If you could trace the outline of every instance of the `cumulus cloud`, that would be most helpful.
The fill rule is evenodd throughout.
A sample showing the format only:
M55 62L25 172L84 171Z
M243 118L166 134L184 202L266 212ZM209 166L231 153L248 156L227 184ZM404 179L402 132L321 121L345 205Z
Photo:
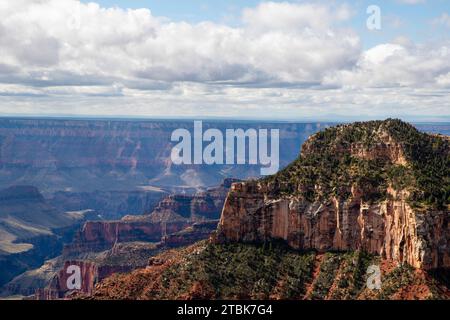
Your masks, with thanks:
M450 70L450 43L438 45L439 46L407 44L404 40L396 44L392 43L379 45L364 52L361 56L354 69L349 71L345 70L330 74L324 82L330 84L361 88L374 87L385 87L434 88L437 84L442 85L442 77L446 75Z
M4 62L5 66L22 70L14 77L25 78L40 84L44 81L65 83L64 75L68 75L66 81L72 82L79 77L84 84L88 78L94 84L102 83L106 79L128 81L132 79L143 79L156 81L243 82L299 82L320 81L324 72L349 66L356 60L359 50L359 39L353 34L331 29L333 21L347 18L345 7L339 8L337 17L326 7L308 4L304 5L266 3L244 12L243 19L246 25L242 28L234 28L209 22L190 24L182 22L177 23L153 16L149 10L125 10L118 8L105 9L93 3L85 4L70 0L42 0L31 3L27 1L12 2L1 11L1 50L5 57Z
M434 109L431 113L441 112L446 101L439 90L449 89L449 44L417 45L404 38L363 51L358 34L345 26L353 13L349 6L311 3L266 2L242 11L241 24L234 26L206 21L198 23L174 22L167 18L154 16L149 9L104 8L94 3L85 4L75 0L17 0L0 3L0 113L63 113L123 115L196 115L239 116L246 113L260 116L262 108L282 117L289 117L293 114L354 113L353 106L367 109L367 104L388 106L395 102L404 110L420 102L423 109L432 105Z

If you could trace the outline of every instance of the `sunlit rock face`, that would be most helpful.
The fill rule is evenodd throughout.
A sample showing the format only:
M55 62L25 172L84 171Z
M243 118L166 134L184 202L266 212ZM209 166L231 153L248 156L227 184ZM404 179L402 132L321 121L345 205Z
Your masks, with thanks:
M392 192L393 199L374 204L366 204L356 195L346 201L341 201L331 197L328 202L316 202L310 203L294 198L273 198L262 192L263 186L249 183L241 183L235 185L227 198L219 225L219 240L224 241L232 241L257 242L277 238L286 240L292 247L300 249L313 249L323 252L334 250L352 250L363 249L400 263L406 262L418 268L450 267L448 244L449 226L448 212L437 211L424 214L413 210L406 201L402 193Z
M286 240L293 248L304 249L313 249L322 252L333 250L344 251L361 249L399 263L407 263L418 268L430 269L450 266L450 239L448 202L438 207L430 204L418 203L412 200L411 193L421 189L421 185L414 182L397 187L387 178L377 184L360 183L351 172L360 168L349 160L348 164L330 168L330 174L336 174L347 189L340 193L326 192L327 183L321 183L329 177L317 176L310 186L302 180L302 176L288 173L296 170L305 174L309 172L305 165L310 157L319 157L317 146L322 143L321 137L313 136L302 148L300 164L289 167L278 177L257 181L251 181L233 184L226 200L219 225L217 240L223 242L257 242L276 238ZM342 156L347 155L356 161L376 161L379 165L380 176L393 168L404 168L410 175L409 169L414 167L414 161L408 153L406 143L393 136L381 125L365 143L348 143L341 137L346 137L350 129L343 128L327 143L333 143L331 150ZM443 140L434 143L443 144L439 150L444 166L449 157L448 143ZM309 199L305 196L308 187L318 196ZM369 169L366 175L372 174Z

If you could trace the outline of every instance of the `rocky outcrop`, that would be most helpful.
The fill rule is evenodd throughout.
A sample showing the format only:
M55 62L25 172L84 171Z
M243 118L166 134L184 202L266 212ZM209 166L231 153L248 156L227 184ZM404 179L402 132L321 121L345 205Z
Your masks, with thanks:
M258 242L273 239L284 239L293 247L300 249L313 249L323 252L334 250L342 251L362 249L400 263L407 263L419 268L450 267L449 244L449 212L438 211L423 213L412 209L406 200L405 194L390 190L391 199L375 204L365 203L360 197L358 190L354 190L351 198L345 202L332 197L326 202L322 201L309 203L293 197L283 198L272 198L267 191L267 186L259 182L246 182L233 185L224 207L219 225L218 237L219 241L246 242Z
M117 273L126 273L136 269L144 267L149 264L158 265L158 259L154 259L153 256L168 249L181 247L190 245L198 241L206 239L210 236L211 232L216 229L218 220L193 224L185 229L162 237L161 242L153 243L136 241L115 243L110 249L102 252L78 252L78 258L63 260L67 257L74 256L74 252L66 253L53 261L48 262L46 266L34 272L34 277L31 271L28 278L18 279L8 286L9 295L16 294L29 295L32 291L36 300L53 300L70 298L72 294L79 295L79 294L90 295L97 283L110 276ZM74 288L70 286L75 276L79 276L80 287ZM39 286L33 293L33 284ZM75 275L74 267L78 268L79 273ZM51 279L46 280L50 274L54 274ZM25 285L28 281L29 287Z
M62 255L53 260L48 262L42 267L25 273L9 283L0 294L4 296L17 295L26 296L35 292L36 288L40 288L36 293L38 298L63 298L68 292L58 284L63 280L60 274L64 264L68 261L76 261L89 263L82 267L89 269L92 263L95 271L110 267L110 271L132 269L142 266L142 261L134 262L137 257L148 256L165 249L189 245L197 241L207 239L216 228L222 207L229 188L236 179L225 179L221 185L193 195L171 195L162 200L151 214L126 216L122 220L112 221L88 221L75 235L73 241L64 247ZM50 274L56 275L57 281L47 279ZM82 288L86 293L90 287ZM135 249L136 245L139 248L143 246L142 250Z
M71 292L81 292L87 294L91 294L97 282L115 273L123 273L131 271L133 268L130 266L118 266L98 265L92 262L80 261L66 261L63 268L58 273L51 281L50 285L47 287L42 289L38 289L35 294L35 300L53 300L65 298L66 296L70 296ZM80 287L76 289L69 287L71 282L70 278L73 274L72 268L75 266L79 268L79 281Z
M164 235L180 231L192 224L182 221L168 222L164 224L160 223L144 221L93 221L85 224L81 231L80 230L71 244L64 246L63 254L67 255L85 252L100 252L111 248L117 243L136 241L156 242L160 242Z
M194 243L208 238L214 230L216 230L218 224L218 220L196 223L189 227L179 232L167 235L163 238L162 242L166 247L171 248L186 246Z
M416 165L410 155L406 155L404 143L391 135L389 130L383 130L383 125L390 126L390 122L386 124L380 124L374 132L364 133L367 138L365 142L350 143L342 142L343 137L356 135L354 127L344 127L341 131L329 133L338 143L334 144L331 150L340 158L349 157L349 166L331 167L329 176L316 174L316 183L311 186L292 171L302 172L306 175L316 169L310 165L312 157L323 166L326 162L321 162L318 145L324 148L323 137L314 136L304 145L299 162L273 179L237 183L233 185L224 205L216 239L220 242L258 242L273 239L283 239L292 247L305 250L312 249L322 252L333 250L343 251L364 250L400 264L407 263L415 267L427 269L450 267L450 214L448 208L430 205L413 203L410 193L420 191L420 185L405 185L401 188L392 187L392 181L379 178L377 183L367 184L360 183L362 177L351 177L351 170L360 170L355 164L377 162L377 176L384 177L390 170L400 168L413 176L408 170ZM327 181L336 176L339 172L343 172L338 179L342 185L348 185L348 189L340 193L326 190L327 184L318 181ZM448 149L444 151L441 163L448 161ZM290 181L286 192L280 192L287 180ZM315 194L312 200L304 195ZM364 175L370 176L372 172L368 171Z
M176 233L192 226L194 233L182 233L177 236L177 240L170 238L169 242L192 243L193 239L201 239L206 238L216 225L228 191L232 183L239 180L233 179L225 179L221 185L193 195L171 195L162 200L150 214L137 216L125 216L122 220L114 221L88 221L76 235L74 241L64 247L64 255L76 254L87 252L98 252L112 248L117 243L138 241L159 242L165 237ZM212 219L214 227L209 227Z
M226 178L220 186L210 188L205 191L198 192L193 195L178 195L180 194L171 195L162 200L149 215L144 218L154 222L182 221L199 222L207 220L219 219L227 193L233 183L241 180L230 178ZM129 216L124 218L124 220L136 220L141 218L137 217Z

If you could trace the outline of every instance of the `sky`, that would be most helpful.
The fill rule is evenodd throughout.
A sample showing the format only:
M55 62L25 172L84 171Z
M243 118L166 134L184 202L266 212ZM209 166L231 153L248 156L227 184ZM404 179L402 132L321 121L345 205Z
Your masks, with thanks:
M363 35L362 42L367 47L388 41L397 36L406 36L416 41L423 41L433 37L437 38L445 35L449 30L435 28L429 22L446 12L450 13L450 3L446 0L391 0L377 1L371 0L365 1L361 0L351 1L329 1L291 1L291 3L316 3L328 4L332 3L351 4L354 13L349 20L349 25ZM242 25L240 16L243 9L257 6L262 2L257 0L216 0L212 1L198 0L122 0L102 0L96 2L105 7L115 7L136 9L141 8L149 8L154 15L168 17L174 21L186 21L192 23L198 23L206 20L236 26ZM382 9L385 21L384 32L367 32L366 21L368 16L366 12L367 7L374 4ZM287 1L272 1L276 3L282 3ZM82 1L88 3L92 1Z
M88 1L66 0L28 0L0 1L0 116L92 116L182 118L211 118L348 121L396 117L412 121L450 121L450 0L319 1L155 0L106 0ZM373 16L367 9L375 4L380 11L380 28L369 29L367 23Z

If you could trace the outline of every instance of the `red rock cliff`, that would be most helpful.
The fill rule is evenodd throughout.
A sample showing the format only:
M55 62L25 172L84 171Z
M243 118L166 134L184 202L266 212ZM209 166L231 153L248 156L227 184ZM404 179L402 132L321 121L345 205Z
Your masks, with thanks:
M83 228L77 235L72 244L68 245L64 248L64 254L88 252L97 252L109 249L117 243L137 241L159 242L165 232L169 234L180 231L191 224L186 221L182 221L168 222L164 225L160 223L145 221L100 221L86 222Z
M450 267L450 254L449 209L413 208L409 202L410 189L405 188L397 190L388 183L384 191L385 197L376 201L364 199L368 192L367 188L361 188L355 181L350 181L347 196L339 196L331 194L309 201L300 193L293 192L281 194L273 190L280 187L272 182L264 180L235 183L232 187L225 202L218 229L217 239L222 242L232 241L255 242L276 238L286 240L292 247L302 249L315 249L322 252L332 250L353 250L362 249L399 263L407 263L415 267L427 269L442 267ZM357 159L382 161L382 163L409 168L410 164L402 143L397 141L383 129L376 132L376 143L363 145L362 143L338 144L332 151L341 156L348 155ZM301 158L308 157L318 152L315 143L318 137L313 137L303 146ZM293 188L300 191L306 188L305 183L301 182ZM313 185L314 191L322 190L323 186L318 181ZM338 168L332 168L331 173L335 172ZM292 171L297 169L287 168Z
M131 271L133 268L129 266L118 266L98 265L94 263L85 261L66 261L63 267L53 279L47 288L37 290L35 294L35 300L49 300L62 299L72 292L91 294L97 282L102 280L115 273L125 273ZM69 268L71 266L77 266L80 271L80 289L74 289L68 288L67 284L69 277L73 274Z
M429 212L425 214L414 211L406 202L404 193L388 190L393 198L376 204L365 203L356 189L348 201L340 201L334 197L325 202L305 202L294 197L288 198L271 198L265 191L266 185L256 182L236 183L226 200L219 226L219 238L223 241L242 241L247 242L262 241L274 238L285 239L293 248L304 249L315 249L322 252L333 250L352 250L363 249L400 263L405 262L419 268L450 267L450 259L448 250L449 224L448 214L444 212Z

